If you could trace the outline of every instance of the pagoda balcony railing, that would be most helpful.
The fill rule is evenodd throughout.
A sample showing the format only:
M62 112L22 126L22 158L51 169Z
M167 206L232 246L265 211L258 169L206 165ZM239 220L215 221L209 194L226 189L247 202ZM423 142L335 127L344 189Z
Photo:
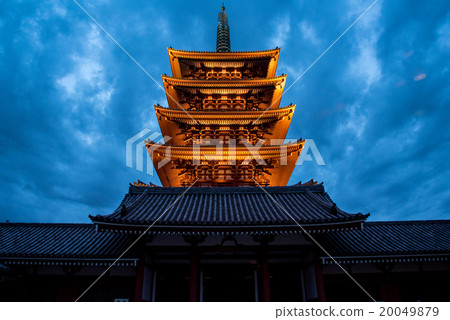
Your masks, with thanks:
M186 75L183 76L184 79L197 80L240 80L238 79L245 80L249 80L266 79L265 75L260 71L258 72L247 70L243 72L239 70L222 72L224 71L206 71L201 69L199 70L192 70L188 71Z
M265 130L256 130L240 129L236 130L216 129L204 129L196 132L191 130L183 132L187 137L186 141L192 141L192 139L196 139L200 141L216 140L220 140L220 144L225 145L229 145L231 140L231 143L237 142L237 146L241 145L240 141L244 141L249 140L253 144L257 142L263 134L269 134L269 131Z
M188 183L198 179L198 182L203 183L210 182L219 183L220 185L229 184L237 184L246 181L253 184L255 183L253 179L259 181L259 184L267 185L270 179L266 179L271 175L267 168L263 168L254 166L238 166L230 167L220 166L220 168L205 168L203 166L198 168L185 169L179 174L183 183Z
M246 107L246 100L242 99L234 99L236 100L228 99L203 99L203 108L206 109L245 109Z
M214 71L210 71L206 73L206 79L241 79L242 77L242 72L235 70L233 71L218 71L220 72Z

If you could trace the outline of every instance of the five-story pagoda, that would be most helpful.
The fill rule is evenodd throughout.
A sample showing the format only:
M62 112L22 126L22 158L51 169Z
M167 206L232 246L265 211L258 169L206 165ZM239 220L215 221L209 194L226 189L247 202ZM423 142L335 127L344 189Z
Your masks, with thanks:
M195 181L195 186L284 186L288 182L304 144L303 140L288 144L283 144L294 112L295 104L280 108L280 101L286 81L286 75L275 76L280 49L250 52L232 52L230 46L230 37L226 11L222 6L217 31L217 52L196 52L168 49L172 72L172 76L163 75L163 81L168 101L168 109L156 104L155 109L162 133L166 137L164 145L147 140L147 148L152 158L162 184L167 187L191 186Z

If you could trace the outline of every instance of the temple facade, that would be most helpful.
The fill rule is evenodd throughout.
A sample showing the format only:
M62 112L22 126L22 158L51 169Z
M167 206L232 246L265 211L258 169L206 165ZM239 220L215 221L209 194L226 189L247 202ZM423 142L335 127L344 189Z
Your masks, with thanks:
M369 213L350 213L339 207L325 190L324 184L313 180L286 186L305 142L301 138L292 144L284 142L295 108L293 104L283 106L280 101L286 81L286 75L276 76L280 49L250 52L231 52L228 17L223 6L218 20L216 52L196 52L168 49L172 76L162 76L168 103L167 107L156 105L155 110L165 143L145 142L163 186L138 181L130 184L128 191L113 213L90 215L91 223L84 224L20 223L0 223L0 301L160 301L373 301L448 301L450 297L450 220L368 222ZM90 287L105 270L109 271ZM366 293L352 280L356 279Z

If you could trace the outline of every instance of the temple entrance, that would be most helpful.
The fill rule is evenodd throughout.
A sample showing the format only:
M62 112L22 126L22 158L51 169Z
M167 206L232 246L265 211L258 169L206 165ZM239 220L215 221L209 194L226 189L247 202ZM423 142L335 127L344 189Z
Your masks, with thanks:
M293 302L306 301L304 297L305 290L302 279L300 266L296 264L280 264L278 265L271 265L270 268L271 279L270 283L271 287L271 301L278 302Z
M256 297L255 290L256 292L257 287L255 282L254 265L203 265L203 288L202 295L203 301L212 302L248 302L255 301Z
M160 302L180 302L189 301L189 265L181 264L174 264L172 265L163 265L158 268L155 286L155 296L154 300Z

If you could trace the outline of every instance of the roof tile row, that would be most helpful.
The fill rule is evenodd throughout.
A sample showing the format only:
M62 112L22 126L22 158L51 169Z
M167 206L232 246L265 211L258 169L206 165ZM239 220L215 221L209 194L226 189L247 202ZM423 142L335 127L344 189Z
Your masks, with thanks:
M130 190L118 208L110 215L91 216L92 221L99 224L106 223L142 225L149 225L156 221L158 225L172 225L176 226L189 225L203 226L214 225L230 226L257 225L274 226L279 225L312 224L341 223L353 221L363 221L369 216L360 213L351 214L339 209L325 192L322 185L301 185L288 187L269 187L264 189L270 194L270 196L258 187L196 188L191 189L183 195L186 188L156 188L136 186L130 186Z
M362 230L353 230L329 234L324 235L321 241L332 256L358 256L399 255L428 254L432 253L439 254L450 254L450 220L436 220L434 221L405 221L383 222L366 222Z
M96 232L96 227L92 224L46 224L24 223L0 223L0 257L47 257L70 258L116 258L129 244L131 239L123 234Z
M131 244L135 237L124 234L105 232L96 232L93 224L49 224L17 223L0 223L0 259L17 258L50 258L59 259L63 258L86 259L116 259L127 246ZM359 257L392 255L422 255L445 254L450 255L450 220L441 220L437 221L406 221L384 222L366 222L363 229L344 232L329 233L317 239L324 248L334 257ZM136 253L131 251L127 258L136 258Z

